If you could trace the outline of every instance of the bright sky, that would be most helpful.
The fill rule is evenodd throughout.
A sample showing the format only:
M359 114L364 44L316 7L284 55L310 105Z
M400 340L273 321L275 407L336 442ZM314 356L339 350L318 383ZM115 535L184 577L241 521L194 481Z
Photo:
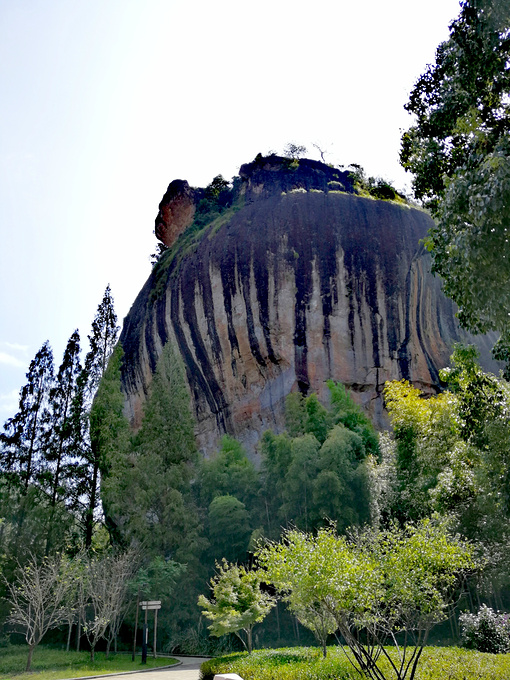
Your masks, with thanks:
M83 346L106 285L110 283L121 322L150 272L149 254L155 249L154 221L165 187L175 178L187 179L193 186L205 186L219 173L229 179L259 152L280 151L291 141L309 147L308 157L319 158L313 142L328 150L327 161L336 164L360 163L369 174L390 179L400 189L411 183L398 164L400 132L412 122L403 108L413 84L433 58L437 44L448 37L448 24L459 12L459 0L258 0L251 3L233 0L0 0L0 424L17 411L17 397L31 359L45 340L50 339L57 368L69 336L79 327Z

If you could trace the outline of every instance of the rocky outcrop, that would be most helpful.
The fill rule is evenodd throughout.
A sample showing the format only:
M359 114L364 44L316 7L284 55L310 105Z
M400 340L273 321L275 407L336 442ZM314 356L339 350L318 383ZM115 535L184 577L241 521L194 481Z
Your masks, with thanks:
M157 238L169 248L174 244L180 234L181 234L192 224L195 213L195 196L194 192L190 187L187 181L183 180L174 180L170 184L162 200L159 205L159 211L155 221L155 234Z
M195 242L180 240L156 267L125 320L121 338L125 353L123 380L127 414L134 428L139 426L146 397L159 354L167 341L174 342L183 358L196 421L197 440L205 456L213 452L225 431L241 439L256 459L256 443L265 428L283 429L285 395L294 390L317 392L323 401L329 399L325 381L330 378L345 383L380 426L385 420L381 393L386 380L406 378L428 392L439 389L439 369L447 364L453 342L474 340L458 329L453 305L441 292L440 280L430 274L430 258L420 243L432 222L426 213L406 205L356 196L347 174L312 161L294 164L272 157L243 167L234 205L203 230ZM485 367L495 369L489 358L490 340L477 338Z

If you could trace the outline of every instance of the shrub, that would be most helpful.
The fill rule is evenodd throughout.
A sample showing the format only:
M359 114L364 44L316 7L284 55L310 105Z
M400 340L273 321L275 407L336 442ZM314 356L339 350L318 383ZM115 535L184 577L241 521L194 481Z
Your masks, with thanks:
M460 622L462 630L462 636L465 646L482 652L497 653L505 653L510 651L510 615L497 612L483 604L477 614L465 613L460 616Z

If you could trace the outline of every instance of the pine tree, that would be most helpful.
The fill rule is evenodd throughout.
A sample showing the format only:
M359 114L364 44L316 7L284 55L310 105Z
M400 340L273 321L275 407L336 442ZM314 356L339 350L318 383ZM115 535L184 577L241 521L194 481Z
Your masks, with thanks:
M47 555L52 545L57 507L70 499L70 486L72 482L73 464L79 452L76 445L78 437L74 427L73 410L73 404L77 394L77 381L81 372L80 355L80 337L77 329L69 339L54 385L50 392L48 419L49 429L44 454L45 469L43 475L43 482L49 497L50 509L50 520L46 550Z
M53 361L52 350L47 340L31 362L26 376L27 382L20 391L19 408L18 413L4 424L4 431L0 436L2 447L1 473L11 486L20 488L23 495L27 494L29 486L37 477L41 455L41 451L45 436L48 397L54 380Z
M86 357L85 364L85 370L87 374L88 394L89 398L92 399L105 372L111 355L115 346L119 329L117 325L117 317L114 308L114 303L109 283L106 288L102 301L98 307L96 315L92 323L92 331L88 338L90 345L90 349Z
M91 333L88 337L90 345L90 349L86 357L84 367L78 380L77 396L75 401L74 416L77 427L81 428L82 452L81 478L78 493L84 507L83 520L85 545L87 549L91 547L95 515L100 504L99 488L102 463L101 453L96 440L92 440L90 436L88 418L94 395L107 368L109 359L114 349L118 333L117 318L114 309L114 304L109 284L93 320Z

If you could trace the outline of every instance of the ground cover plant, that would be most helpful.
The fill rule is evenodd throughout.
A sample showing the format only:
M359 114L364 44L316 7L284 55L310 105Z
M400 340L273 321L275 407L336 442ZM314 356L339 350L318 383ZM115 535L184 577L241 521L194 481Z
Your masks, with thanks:
M33 654L32 673L25 673L27 650L27 645L10 645L0 650L0 680L23 680L29 678L36 680L57 680L65 678L75 678L119 672L138 671L147 668L160 667L176 663L175 659L159 657L155 659L149 656L145 667L141 663L141 655L137 656L133 663L130 654L110 654L108 660L103 652L96 653L94 664L90 660L90 653L86 651L81 652L57 650L42 646L37 648Z
M216 672L237 673L245 680L350 680L363 678L352 668L340 647L329 647L326 659L317 648L297 648L270 650L258 650L249 655L245 653L237 653L215 658L202 663L200 680L212 680ZM424 649L420 666L415 676L417 680L506 680L510 675L510 654L486 654L454 647L428 647ZM395 655L395 649L388 646L387 650L390 655ZM386 662L381 660L381 668Z

